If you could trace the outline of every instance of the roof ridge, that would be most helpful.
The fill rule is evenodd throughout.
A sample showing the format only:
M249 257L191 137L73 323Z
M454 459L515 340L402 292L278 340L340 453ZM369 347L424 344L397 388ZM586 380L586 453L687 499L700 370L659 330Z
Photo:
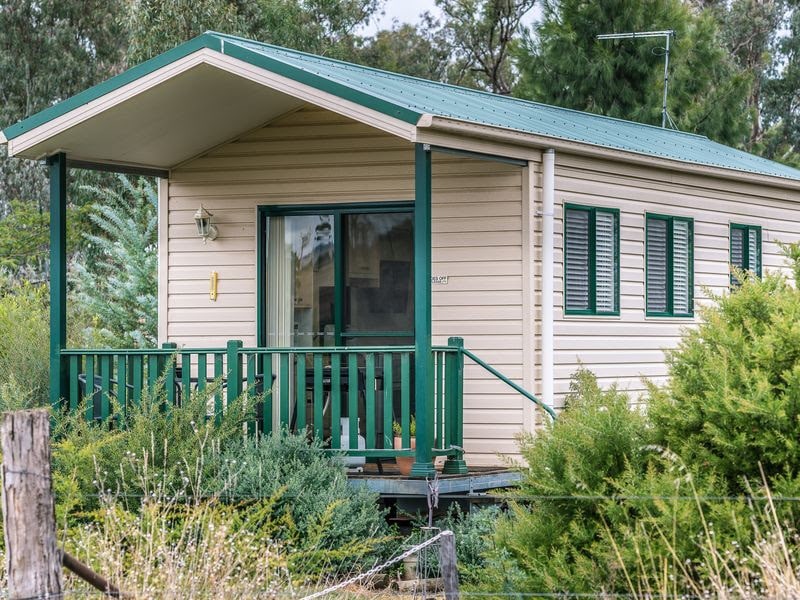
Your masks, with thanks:
M502 95L490 92L405 74L392 72L365 65L350 62L339 59L328 57L234 35L209 30L203 33L250 44L255 44L290 54L298 55L309 58L370 71L385 77L412 80L426 85L449 88L460 93L470 95L479 95L513 104L524 104L538 107L558 112L562 111L586 116L603 120L608 120L640 127L650 128L663 132L709 140L705 135L674 129L665 128L655 125L571 108L548 104L514 96Z

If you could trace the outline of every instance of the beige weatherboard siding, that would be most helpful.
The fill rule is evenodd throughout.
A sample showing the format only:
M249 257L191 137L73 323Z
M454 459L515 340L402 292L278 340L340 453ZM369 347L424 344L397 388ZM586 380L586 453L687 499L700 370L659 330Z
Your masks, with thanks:
M730 223L762 226L763 270L786 269L777 241L792 242L800 240L800 193L781 189L571 155L556 152L555 294L554 356L556 405L560 405L569 387L570 376L582 364L596 373L602 385L617 383L635 399L644 392L643 377L662 383L666 376L663 349L676 346L682 329L696 322L698 306L707 300L707 290L719 294L728 292L729 228ZM620 316L564 316L563 279L563 211L565 203L620 209ZM647 212L694 218L694 280L695 318L645 317L645 263L644 252L645 216Z
M171 171L168 187L168 207L162 211L162 229L169 245L165 255L166 311L160 315L164 339L189 347L220 347L229 339L241 339L246 346L256 344L256 217L258 205L322 204L414 200L413 144L327 111L306 107L211 151ZM447 283L433 285L433 331L435 344L445 343L449 336L463 336L467 347L508 376L523 385L526 371L532 371L533 353L523 351L522 185L523 167L438 153L433 154L433 275L447 276ZM498 453L516 455L515 435L525 426L525 399L474 365L466 367L464 429L468 463L472 465L500 464ZM217 240L204 244L197 235L192 216L201 203L212 213L220 234ZM218 300L209 300L209 276L213 270L219 274Z

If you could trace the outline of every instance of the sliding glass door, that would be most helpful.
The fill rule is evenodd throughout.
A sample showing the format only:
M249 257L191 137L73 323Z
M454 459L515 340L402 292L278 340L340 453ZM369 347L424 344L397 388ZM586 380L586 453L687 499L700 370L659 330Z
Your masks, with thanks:
M409 207L370 209L357 208L318 210L275 210L268 213L264 227L266 263L263 332L267 347L294 347L396 345L413 344L413 213Z

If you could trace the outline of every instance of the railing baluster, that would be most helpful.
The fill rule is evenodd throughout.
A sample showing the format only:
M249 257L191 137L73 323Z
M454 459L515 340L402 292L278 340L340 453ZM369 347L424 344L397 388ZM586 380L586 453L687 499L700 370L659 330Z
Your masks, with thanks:
M331 358L331 444L333 449L339 449L341 445L341 355L337 353L332 353Z
M402 448L410 448L410 357L408 352L401 353L401 416L402 438Z
M359 389L358 356L355 352L348 355L348 421L349 449L358 449L358 433L359 427L358 416L358 397Z
M191 361L191 353L183 352L181 355L181 396L178 401L183 404L189 401L191 394L191 374L192 370Z
M158 379L160 375L159 360L159 356L156 354L152 354L147 356L147 372L148 392L151 402L154 401L157 394Z
M136 354L131 357L130 365L132 386L132 400L137 407L140 406L142 397L144 377L143 376L143 356Z
M296 430L300 432L304 431L306 426L306 402L305 398L306 390L306 356L302 352L295 355L295 409L296 419L295 417Z
M116 358L117 362L117 366L116 370L117 376L117 399L119 412L117 416L118 427L122 428L124 424L124 419L126 414L128 398L127 371L127 354L118 354Z
M262 431L266 434L272 433L273 423L273 355L269 353L261 355L262 361L263 383L264 393L262 405Z
M434 351L435 371L436 380L435 385L436 387L435 400L436 411L435 415L435 434L434 447L444 448L444 389L443 385L444 377L443 353L438 351Z
M375 354L371 352L365 354L365 366L366 378L365 385L366 389L365 408L366 430L366 447L370 449L375 448L375 394L376 389L375 368Z
M246 391L248 399L248 403L252 398L255 398L256 384L256 377L257 355L253 353L248 353L245 358L246 364ZM257 429L257 423L256 416L253 414L253 418L247 418L247 428L248 436L251 436L255 434Z
M101 384L100 403L100 419L104 422L108 419L110 412L111 378L111 372L112 368L111 361L111 355L104 354L99 357L100 361L100 380Z
M198 365L197 370L197 387L198 391L204 391L207 387L207 380L208 370L207 355L204 351L198 354L197 361Z
M383 356L383 398L384 402L383 413L383 435L384 439L383 443L383 447L387 449L393 448L393 370L394 355L386 352Z
M446 387L445 396L445 404L446 402L445 415L446 420L445 427L445 433L444 448L448 448L455 443L456 405L456 397L457 389L455 386L456 370L456 356L454 352L449 351L445 353L445 383Z
M223 395L222 388L225 383L224 378L225 373L224 366L224 353L218 352L214 354L214 378L217 386L214 396L214 406L215 422L218 426L221 422L223 411Z
M290 408L290 354L287 352L280 352L279 359L280 368L278 381L280 398L280 422L282 427L291 425Z
M324 414L323 381L323 355L318 353L313 356L313 375L314 379L313 400L314 426L314 434L317 439L323 440L324 434Z
M86 356L85 373L86 380L84 393L85 393L84 399L87 403L85 410L85 417L87 421L93 421L95 412L94 406L95 396L94 392L95 374L95 356L91 354Z
M81 401L80 394L79 379L79 375L81 371L81 356L77 355L71 355L69 361L70 359L70 390L69 407L70 413L77 411Z
M167 363L162 365L162 371L161 375L165 376L166 400L168 407L174 407L176 404L176 359L177 343L163 343L161 348L173 351L172 354L163 357L163 360Z

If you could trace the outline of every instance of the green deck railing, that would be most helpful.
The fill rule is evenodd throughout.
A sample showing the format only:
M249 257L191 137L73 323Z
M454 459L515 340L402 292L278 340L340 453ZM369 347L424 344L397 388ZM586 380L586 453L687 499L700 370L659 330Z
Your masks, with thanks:
M209 402L209 419L221 415L227 405L246 392L256 402L253 420L248 424L251 431L271 432L277 426L296 431L306 430L323 441L330 450L354 456L385 458L414 455L411 440L411 423L416 411L413 395L414 346L294 348L245 348L240 341L233 340L224 348L179 349L172 343L157 349L66 349L61 352L69 374L69 392L65 406L73 412L83 408L87 420L102 422L121 416L131 404L139 404L145 394L161 395L169 406L179 406L192 392L204 390L214 383ZM463 356L459 345L433 348L434 395L433 400L434 427L433 454L461 459L463 452ZM399 447L394 447L393 424L398 423L402 432Z
M145 395L162 397L168 406L180 406L192 392L209 392L208 418L219 418L228 404L246 393L256 405L248 430L268 433L277 427L306 432L324 441L328 450L378 459L415 455L411 440L411 424L415 414L413 346L294 348L244 348L241 341L232 340L223 348L179 348L170 342L157 349L65 349L61 354L70 378L65 407L72 412L83 409L86 420L124 424L122 417L130 405L140 403ZM463 429L464 361L467 357L556 419L553 409L462 346L463 339L453 337L446 346L433 346L433 435L430 444L434 456L449 456L446 472L463 472ZM397 448L394 442L393 425L398 423L402 433Z

